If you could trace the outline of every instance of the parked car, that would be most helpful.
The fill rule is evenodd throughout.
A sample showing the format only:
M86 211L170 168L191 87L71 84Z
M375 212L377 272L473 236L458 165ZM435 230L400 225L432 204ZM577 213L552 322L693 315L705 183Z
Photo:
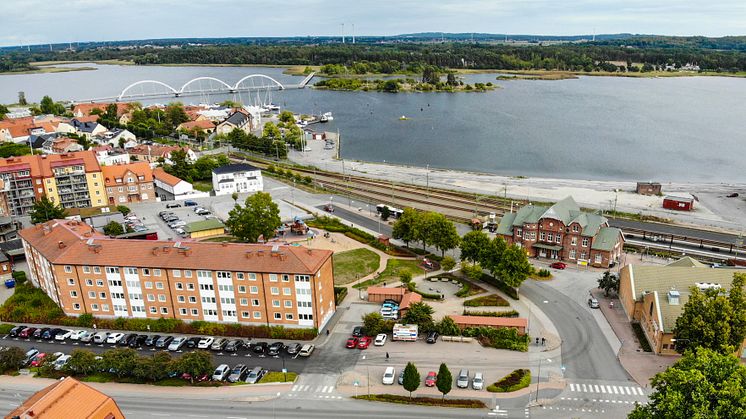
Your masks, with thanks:
M106 340L107 345L108 344L116 344L123 338L125 334L120 332L116 332L109 334L109 335Z
M42 334L42 339L49 340L54 340L57 334L61 333L64 330L60 328L51 328Z
M404 375L405 372L403 368L399 373L397 381L399 385L403 385Z
M144 345L147 339L148 339L148 335L136 335L136 338L130 341L129 346L131 348L138 348Z
M95 333L91 331L86 331L82 334L81 334L78 340L83 343L90 343L95 335Z
M356 348L359 343L359 341L357 337L350 337L346 342L346 348L350 348L351 349Z
M425 379L425 384L427 387L431 387L435 386L437 378L437 373L433 371L430 371L427 375Z
M482 372L476 372L472 381L472 388L475 390L482 390L484 385L484 381Z
M241 340L239 339L235 339L233 340L228 341L224 348L225 352L234 353L243 348L245 343Z
M256 342L252 347L252 351L257 354L263 354L267 352L268 348L268 344L265 342Z
M26 327L27 326L20 326L20 325L12 328L9 332L9 336L12 337L18 337L18 336L22 330L23 331Z
M563 270L567 267L566 263L562 262L555 262L551 264L550 263L550 267L556 269Z
M31 367L40 367L46 358L46 353L38 353L33 359L30 364Z
M106 341L109 334L108 332L99 332L95 334L94 335L92 341L93 343L102 344Z
M183 237L186 236L186 232L183 228L179 227L178 227L174 229L174 233L175 232L179 235Z
M210 379L210 375L208 374L204 374L194 378L195 383L196 382L204 382L209 380ZM181 374L181 379L189 381L193 380L192 379L192 375L189 373L184 372L186 373Z
M84 330L76 330L72 331L70 336L69 338L74 341L78 341L83 336L87 333L91 333Z
M167 209L176 208L180 208L181 206L181 204L175 203L170 203L165 205Z
M129 346L129 345L132 340L137 338L137 334L132 334L131 332L130 334L126 334L118 341L118 345L121 346Z
M375 339L374 345L377 346L382 346L386 343L387 339L387 334L383 334L382 332L382 334L378 334Z
M57 358L54 362L54 369L57 370L61 370L65 365L71 357L71 355L61 355L61 356Z
M200 349L209 349L213 342L214 342L215 338L211 337L203 337L198 343L197 348Z
M32 327L27 327L18 333L18 337L23 338L29 338L33 336L33 334L36 330L36 328Z
M202 337L189 337L186 342L186 346L191 349L196 348L198 344L202 339Z
M292 355L297 355L300 350L302 349L302 345L298 343L292 343L286 346L286 350L287 354Z
M462 388L468 388L469 384L469 373L468 369L461 369L457 378L457 387Z
M43 328L34 329L36 330L33 332L33 338L40 339L41 339L44 333L45 333L52 329L48 327L45 327Z
M358 344L358 349L367 349L372 341L372 340L369 336L364 336L359 339Z
M600 308L599 303L597 299L591 297L591 298L588 299L588 303L589 307L593 309L597 309Z
M192 200L186 200L185 199L184 204L185 207L196 206L198 205L198 203Z
M215 370L212 376L212 380L217 381L223 381L227 378L231 371L229 366L226 364L220 364Z
M31 363L36 356L40 353L36 348L32 348L26 352L24 362L23 360L23 365L26 366Z
M144 343L147 346L154 346L161 336L159 335L149 335L146 339Z
M393 385L394 381L395 371L394 367L387 367L383 375L382 379L382 383L385 385Z
M269 345L267 353L268 356L279 356L279 355L285 347L286 346L282 343L284 342L275 342L270 345Z
M363 334L363 327L361 326L355 326L353 330L352 335L354 337L361 337Z
M165 336L162 336L156 341L155 346L157 348L167 348L170 344L171 342L174 338L171 336L163 335Z
M315 348L315 346L311 344L305 344L301 349L299 353L299 356L304 357L309 357Z
M228 381L233 383L244 380L249 372L247 367L243 364L237 364L233 369L228 377Z
M159 217L163 219L164 218L171 215L174 215L174 213L169 211L162 211L158 213Z
M437 340L439 336L438 332L434 331L430 331L432 332L429 332L427 337L426 340L427 343L432 344L436 343Z
M224 338L219 338L215 340L214 341L210 348L212 350L219 351L224 349L228 342L228 339Z
M261 366L257 366L252 369L248 374L245 381L246 383L253 384L257 383L264 375L266 372Z
M182 336L183 337L180 337L174 338L168 346L168 350L171 351L178 351L185 345L187 338Z
M72 331L68 330L63 330L61 331L55 335L54 339L58 341L63 341L71 337L73 333Z

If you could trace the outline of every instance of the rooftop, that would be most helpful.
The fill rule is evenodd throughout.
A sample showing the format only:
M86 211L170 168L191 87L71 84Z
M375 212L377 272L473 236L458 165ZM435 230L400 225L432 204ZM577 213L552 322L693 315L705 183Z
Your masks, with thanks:
M114 186L126 183L126 179L118 183L116 179L123 179L128 172L133 173L136 177L143 176L144 180L135 179L138 182L153 182L153 172L150 166L147 162L135 162L137 163L111 165L111 166L102 166L102 174L106 186Z
M216 174L224 174L240 172L251 171L256 171L260 169L248 164L242 163L238 163L234 164L231 164L215 168L211 171Z
M4 172L20 170L24 168L32 171L32 175L37 176L49 177L53 176L52 168L71 165L83 165L86 172L100 172L101 168L93 151L88 150L61 154L43 155L29 155L0 159L0 172Z
M89 386L76 380L70 376L48 386L32 395L18 407L4 417L9 418L17 417L22 418L54 419L63 418L88 418L92 419L119 418L125 417L113 399Z
M153 177L158 180L162 182L171 186L175 186L181 182L187 182L183 180L166 172L163 168L159 167L153 169Z
M184 230L189 233L203 231L224 228L225 226L221 221L213 218L205 220L193 222L188 224L184 227Z
M408 291L407 289L399 287L368 287L366 291L368 295L400 295L404 296Z
M526 318L493 317L458 315L449 315L457 325L470 325L496 327L513 327L526 328L528 323Z

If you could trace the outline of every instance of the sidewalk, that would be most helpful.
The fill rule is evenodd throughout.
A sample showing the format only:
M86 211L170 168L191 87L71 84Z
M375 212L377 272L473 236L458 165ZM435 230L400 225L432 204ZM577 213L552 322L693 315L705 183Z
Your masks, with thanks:
M613 297L609 298L605 297L603 291L599 289L595 289L590 292L599 301L600 309L622 344L617 356L622 366L639 385L645 388L650 388L650 379L656 374L666 369L680 358L679 356L665 356L657 355L651 352L644 352L618 299ZM610 301L614 301L614 308L609 307Z

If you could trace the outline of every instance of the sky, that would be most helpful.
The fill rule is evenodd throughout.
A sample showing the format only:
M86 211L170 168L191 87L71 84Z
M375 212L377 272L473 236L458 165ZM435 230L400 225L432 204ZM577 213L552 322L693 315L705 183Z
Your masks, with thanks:
M732 35L746 35L746 0L429 0L286 0L281 2L266 0L0 0L0 46L88 41L102 41L159 38L341 35L343 23L348 37L353 31L358 35L391 35L420 32L471 32L552 35L566 35L614 33L721 36Z

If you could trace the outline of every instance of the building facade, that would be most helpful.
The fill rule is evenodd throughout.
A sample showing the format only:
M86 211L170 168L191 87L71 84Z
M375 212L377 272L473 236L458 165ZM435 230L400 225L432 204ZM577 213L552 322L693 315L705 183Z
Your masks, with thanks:
M549 207L530 205L521 208L515 213L504 214L498 226L497 234L501 235L509 244L516 244L525 249L529 257L536 257L607 268L618 263L621 256L624 240L621 229L609 227L607 218L597 214L582 212L572 197L568 197Z
M152 170L147 162L139 162L137 163L125 164L109 166L103 166L102 171L109 206L137 202L150 202L155 201L155 194Z
M210 196L209 192L205 192L194 190L193 185L190 183L167 173L161 167L157 167L153 170L154 182L157 195L161 201L172 200L180 200L200 198L205 198Z
M36 200L45 195L53 202L67 208L97 207L106 205L106 197L100 166L92 150L55 155L30 155L0 159L0 179L8 183L8 201L12 216L18 216L27 215Z
M216 126L215 131L219 134L228 134L235 129L239 129L247 133L256 127L252 116L249 112L241 109L232 113L223 121Z
M263 190L263 183L261 170L253 166L246 164L229 164L212 170L212 177L213 189L216 195L226 195L234 193L246 193L255 192Z
M72 220L55 220L20 231L32 283L43 290L69 315L75 316L86 313L101 317L177 318L186 321L200 320L247 324L322 328L335 312L332 257L331 251L292 246L202 242L184 242L141 240L124 240L105 237L86 224Z

